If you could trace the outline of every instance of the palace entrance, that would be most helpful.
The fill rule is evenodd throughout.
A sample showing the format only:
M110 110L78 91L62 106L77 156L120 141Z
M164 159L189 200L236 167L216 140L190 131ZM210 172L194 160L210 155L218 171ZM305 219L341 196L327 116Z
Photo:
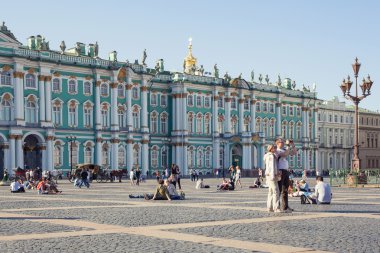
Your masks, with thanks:
M25 169L33 169L37 167L42 168L42 147L40 142L39 141L38 137L32 134L33 135L28 135L24 140L24 159Z
M232 147L232 165L235 166L240 166L238 167L242 168L242 146L238 144L234 144Z

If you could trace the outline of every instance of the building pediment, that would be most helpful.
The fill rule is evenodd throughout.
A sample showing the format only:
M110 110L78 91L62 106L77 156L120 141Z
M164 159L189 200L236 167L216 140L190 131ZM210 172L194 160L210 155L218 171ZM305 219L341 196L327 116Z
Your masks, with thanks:
M14 48L18 47L22 45L16 38L10 30L5 26L4 21L3 23L0 27L0 45L2 46L6 46Z

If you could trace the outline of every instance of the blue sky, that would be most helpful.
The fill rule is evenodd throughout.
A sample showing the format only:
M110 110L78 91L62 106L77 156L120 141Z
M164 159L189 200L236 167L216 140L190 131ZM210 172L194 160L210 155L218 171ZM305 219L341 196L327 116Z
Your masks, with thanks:
M17 6L9 1L2 3L2 12L0 17L23 44L29 36L40 34L46 37L52 49L59 49L60 42L64 39L68 48L74 46L75 42L92 43L98 40L100 57L108 59L108 53L114 50L118 51L118 59L133 61L141 58L142 52L146 47L148 56L147 63L149 67L154 67L155 61L160 58L165 59L165 68L169 70L181 70L183 59L187 52L188 37L193 37L193 54L206 70L210 71L216 62L223 76L226 70L233 77L237 77L241 72L246 79L250 81L250 72L254 68L257 80L259 73L268 74L272 81L276 80L278 75L295 80L298 86L317 84L317 90L320 98L327 99L337 96L343 100L339 86L344 76L352 73L351 65L357 56L362 64L359 79L370 74L374 84L371 95L361 103L361 107L376 110L380 109L377 96L380 92L380 36L379 32L380 18L380 2L376 1L327 0L313 1L290 0L286 1L204 1L200 0L182 1L177 0L159 1L122 1L110 0L106 1L39 1L20 2Z

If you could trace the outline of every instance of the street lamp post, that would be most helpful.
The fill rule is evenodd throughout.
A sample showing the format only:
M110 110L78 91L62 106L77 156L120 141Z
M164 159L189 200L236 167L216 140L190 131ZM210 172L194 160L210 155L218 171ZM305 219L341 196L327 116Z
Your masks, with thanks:
M358 85L357 81L359 70L361 65L356 57L355 62L352 66L355 78L355 95L350 95L350 90L353 83L350 79L350 76L347 77L347 80L343 79L343 81L340 87L345 98L352 101L355 106L355 123L354 152L354 156L352 160L351 167L351 172L359 173L361 166L361 161L359 158L359 130L358 121L359 123L358 106L360 101L371 94L371 89L373 82L368 74L367 81L364 77L361 85L359 85L362 91L362 95L358 97Z
M73 159L72 161L73 155L73 141L75 144L76 138L76 136L70 135L71 136L67 136L66 138L69 143L70 143L70 170L71 168L70 174L72 173L73 165Z

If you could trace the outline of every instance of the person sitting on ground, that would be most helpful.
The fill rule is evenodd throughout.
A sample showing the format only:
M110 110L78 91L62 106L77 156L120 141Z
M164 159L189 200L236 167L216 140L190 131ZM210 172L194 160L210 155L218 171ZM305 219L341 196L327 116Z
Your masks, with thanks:
M25 190L23 185L20 181L22 180L13 179L15 180L11 183L10 187L11 193L16 193L25 192Z
M184 195L182 191L181 190L181 194L177 194L179 193L177 192L175 187L174 186L170 181L171 180L165 180L164 183L165 187L166 186L171 199L174 200L180 200L184 199Z
M254 185L253 186L249 186L249 188L261 188L262 186L262 185L260 177L258 177L254 183Z
M53 194L62 193L62 191L58 190L56 183L55 184L54 180L50 180L48 181L49 189L49 194Z
M166 200L171 201L171 197L170 196L167 188L164 184L164 182L161 178L160 180L159 178L158 185L154 194L152 200Z
M210 187L209 185L205 185L203 181L203 178L202 178L198 180L196 184L196 188L195 186L196 189L206 188L210 188Z
M45 178L44 178L40 180L37 186L38 194L48 194L48 190L49 190L47 183L47 179Z
M311 200L313 204L329 204L331 203L332 195L331 189L329 184L323 182L323 177L321 176L317 176L316 179L317 183L315 187L315 192L312 194L306 194L303 196L301 196L301 198L305 196L307 199Z
M217 190L228 190L228 185L229 185L228 181L224 178L223 177L222 182L220 185L217 185Z
M306 181L302 179L303 180L297 181L296 182L296 192L292 193L292 197L296 197L300 196L305 195L305 192L310 192L309 186Z

